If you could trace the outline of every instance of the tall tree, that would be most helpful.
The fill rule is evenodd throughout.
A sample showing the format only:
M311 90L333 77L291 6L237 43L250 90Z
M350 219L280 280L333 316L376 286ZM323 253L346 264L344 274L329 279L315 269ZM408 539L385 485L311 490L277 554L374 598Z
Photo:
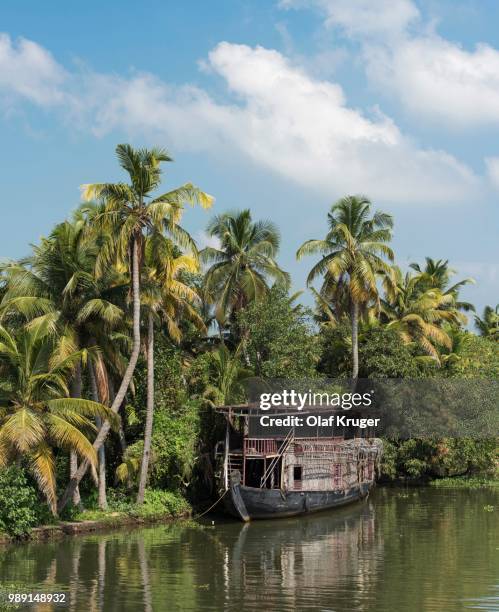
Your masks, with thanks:
M276 226L270 221L253 222L249 209L238 212L229 212L215 217L207 227L207 234L219 241L219 247L207 247L200 253L203 261L211 264L206 273L204 287L215 303L215 314L219 324L224 324L251 300L258 299L268 293L270 280L283 287L288 287L290 280L289 274L281 269L275 260L280 244L280 235Z
M57 446L67 451L74 450L81 459L95 466L97 459L96 452L87 436L96 430L89 418L99 417L113 420L113 415L105 405L81 398L69 398L67 380L71 378L75 365L87 357L85 351L76 351L66 342L56 339L46 318L38 318L13 334L0 325L0 467L17 458L27 463L47 501L52 512L56 514L55 458L53 450Z
M452 337L445 328L445 323L457 327L466 322L466 318L459 310L457 306L454 292L448 292L444 293L441 289L428 287L428 278L422 273L415 275L408 272L404 275L398 266L394 266L391 275L384 280L385 295L382 301L382 320L388 327L398 331L404 343L414 343L423 354L440 364L440 354L439 347L445 347L448 351L452 349Z
M392 216L382 212L376 212L371 217L371 203L365 196L346 196L335 203L328 214L329 231L324 239L307 240L297 251L298 260L306 255L321 254L321 258L312 268L306 281L310 285L319 276L323 276L322 294L326 295L331 289L332 285L344 288L341 294L347 293L349 303L352 335L352 379L357 380L359 370L358 353L358 330L360 309L372 300L378 302L377 278L381 275L390 275L390 267L385 258L392 261L394 257L391 248L386 244L391 240Z
M499 304L494 308L488 305L484 307L482 318L475 314L475 324L480 333L481 336L492 338L492 339L499 340Z
M137 497L137 503L142 504L144 500L150 458L154 412L154 336L155 324L164 322L169 337L175 342L181 341L182 333L179 321L181 316L192 320L198 328L203 329L205 325L193 306L200 301L198 294L183 281L182 274L198 272L197 256L181 254L172 242L159 233L154 233L146 239L144 254L144 264L142 290L143 294L143 303L147 325L146 339L147 383L146 418L144 437L144 444L141 464Z
M34 247L32 255L23 261L5 266L4 271L7 290L0 304L0 316L7 320L16 312L29 321L35 316L45 316L50 322L52 330L59 338L81 350L99 345L106 348L107 358L111 352L117 357L118 343L112 343L112 352L108 337L122 324L124 312L118 303L123 301L123 276L110 266L97 278L94 273L98 248L97 240L88 240L86 233L86 218L78 210L71 222L67 221L57 225L48 237L41 240L40 244ZM79 398L82 393L82 364L76 364L70 389L72 397ZM70 478L76 473L78 467L75 452L70 451ZM94 352L91 358L102 362L102 351ZM80 501L78 488L73 494L73 502L78 506ZM102 463L104 459L104 447L99 453ZM93 400L100 401L99 397L93 394Z
M112 403L111 410L115 413L119 410L133 376L140 351L140 276L144 253L145 236L154 232L167 232L180 245L195 248L189 236L179 225L185 203L198 204L204 207L212 206L212 197L189 184L155 197L154 193L160 185L162 172L161 163L173 160L164 149L133 149L129 144L119 144L115 150L121 167L128 174L130 182L88 184L83 187L83 198L88 201L99 200L102 204L102 212L94 216L92 229L105 237L100 249L97 265L97 274L113 261L127 266L131 280L133 335L132 348L129 361L120 385ZM69 483L59 503L60 509L66 505L87 469L85 463L80 466ZM109 433L110 424L106 421L102 425L94 442L94 449L99 450Z
M459 300L459 292L465 285L475 283L474 279L468 278L462 280L451 284L452 276L456 274L456 270L450 268L448 260L435 260L429 257L425 257L425 264L423 268L417 263L411 263L410 267L418 273L418 288L423 292L429 289L438 289L443 295L451 295L453 299L453 307L466 312L475 310L473 304Z

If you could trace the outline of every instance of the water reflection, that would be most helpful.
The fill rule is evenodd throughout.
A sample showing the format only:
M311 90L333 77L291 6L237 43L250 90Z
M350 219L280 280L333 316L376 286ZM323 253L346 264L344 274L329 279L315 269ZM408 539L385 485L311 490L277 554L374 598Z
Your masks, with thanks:
M499 573L497 549L497 493L489 491L379 490L367 502L325 513L299 518L244 524L215 517L215 525L207 524L180 524L43 543L32 543L6 548L0 558L0 582L47 592L66 591L69 611L222 611L261 611L356 610L360 611L498 609L497 588ZM45 604L31 609L50 610L54 608Z

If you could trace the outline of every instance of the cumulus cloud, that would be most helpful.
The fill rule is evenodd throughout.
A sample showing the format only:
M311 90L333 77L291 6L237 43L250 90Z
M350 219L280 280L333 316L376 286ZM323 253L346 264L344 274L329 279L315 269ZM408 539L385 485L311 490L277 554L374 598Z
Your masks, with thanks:
M208 63L210 70L224 78L229 91L239 99L239 104L217 105L204 91L191 87L173 89L148 75L114 83L114 91L107 90L96 113L97 130L107 130L117 125L131 129L164 131L178 142L195 149L235 149L250 157L253 161L294 182L328 195L359 191L368 193L373 197L396 203L428 201L434 203L465 198L478 187L479 181L472 171L449 154L442 151L421 149L403 135L391 119L374 108L368 115L349 107L342 88L336 83L314 79L301 69L293 65L279 52L258 47L221 43L209 54Z
M470 169L447 152L420 148L377 108L364 111L350 107L341 86L331 81L317 79L275 50L223 42L212 50L205 64L211 72L223 78L235 102L223 104L214 101L206 91L190 85L175 87L149 74L135 74L128 78L85 71L72 73L69 78L47 52L33 43L28 48L36 48L35 56L41 58L43 78L31 80L26 76L24 88L9 70L0 76L0 81L32 102L57 105L64 99L65 112L69 112L73 121L90 126L98 136L116 128L141 137L168 139L174 148L208 152L218 151L223 155L243 154L259 165L294 183L330 198L348 193L365 192L375 199L396 203L442 203L466 199L479 190L483 182ZM37 61L23 63L36 72Z
M490 157L485 160L487 171L488 177L491 183L495 189L499 190L499 157Z
M12 96L18 95L28 99L33 102L42 105L49 105L62 102L63 98L62 86L66 78L66 74L64 70L53 58L49 52L35 42L21 38L15 45L7 34L0 33L0 92Z
M281 8L304 8L308 6L314 6L322 10L325 15L325 22L328 27L335 26L340 26L350 35L356 36L361 35L398 35L413 21L419 18L419 11L411 0L360 0L281 0L280 4Z
M199 250L209 247L213 248L220 249L221 245L220 240L215 236L211 236L204 231L203 230L199 230L194 237L196 243Z
M432 24L424 23L415 3L410 0L380 0L375 3L363 0L286 0L281 5L295 8L309 6L318 8L324 14L324 22L327 27L338 27L348 36L361 44L368 78L381 90L393 94L410 112L461 127L499 123L499 51L488 44L480 43L472 50L467 50L457 43L448 41L435 32Z

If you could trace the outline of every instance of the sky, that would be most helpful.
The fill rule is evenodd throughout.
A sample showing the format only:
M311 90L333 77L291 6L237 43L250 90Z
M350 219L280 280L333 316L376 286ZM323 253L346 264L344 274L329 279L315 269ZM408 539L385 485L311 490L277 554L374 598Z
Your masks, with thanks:
M361 193L395 218L393 245L400 266L429 257L448 259L460 278L472 276L476 282L462 293L479 308L499 301L499 35L499 4L494 0L216 0L210 2L130 1L69 3L4 0L0 5L0 178L0 259L21 257L58 222L66 218L79 203L81 183L123 180L113 152L117 143L164 146L176 160L166 168L165 187L170 189L189 180L216 197L213 212L250 208L255 219L270 219L277 223L283 236L279 263L292 274L294 290L302 289L313 259L296 262L295 251L305 239L325 237L326 216L331 204L343 195ZM202 246L210 242L203 231L212 212L188 209L182 222Z

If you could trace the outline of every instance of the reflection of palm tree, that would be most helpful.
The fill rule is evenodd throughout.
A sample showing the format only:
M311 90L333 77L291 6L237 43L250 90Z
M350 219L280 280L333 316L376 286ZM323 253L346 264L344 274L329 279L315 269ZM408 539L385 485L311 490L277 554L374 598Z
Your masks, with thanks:
M144 606L145 612L152 612L153 609L152 604L151 586L149 570L148 561L143 538L139 537L137 542L139 563L141 575Z
M78 588L80 568L80 563L82 547L82 543L79 538L75 538L72 542L71 549L71 571L69 581L69 606L70 612L77 611L77 598L79 589Z
M98 610L105 610L104 603L104 598L106 575L106 552L107 540L105 537L99 539L98 544L98 566L97 570L98 574Z

